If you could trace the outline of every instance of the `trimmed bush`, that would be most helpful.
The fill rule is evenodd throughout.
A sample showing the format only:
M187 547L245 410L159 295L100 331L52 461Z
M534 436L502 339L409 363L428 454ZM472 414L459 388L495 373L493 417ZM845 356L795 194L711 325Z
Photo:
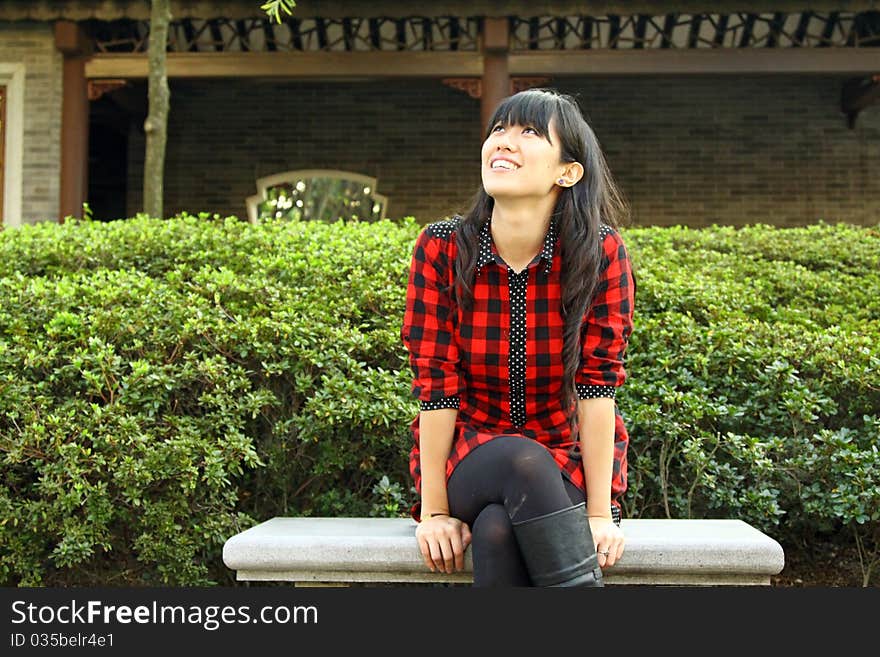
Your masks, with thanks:
M28 584L201 584L229 577L219 557L223 540L260 519L279 514L368 515L376 506L393 511L406 493L408 476L402 455L409 445L406 423L415 416L394 319L400 314L415 223L404 229L389 222L346 226L311 223L269 223L256 226L231 218L218 222L188 216L166 221L140 219L110 223L75 222L29 226L2 234L0 295L0 448L3 457L0 507L0 582ZM385 474L394 480L381 489Z
M8 585L132 585L233 583L219 556L228 536L274 515L405 515L413 496L407 466L410 424L419 407L409 394L411 374L399 335L412 247L422 226L413 219L368 223L268 222L256 226L237 219L183 216L172 219L39 224L0 234L0 583ZM631 228L624 231L638 280L636 323L627 361L629 379L617 397L631 434L629 491L624 510L629 517L739 517L777 537L787 548L813 535L834 535L861 555L865 580L878 557L880 517L880 379L880 234L876 229L821 224L807 228Z
M866 582L880 555L880 333L880 234L876 229L822 224L805 228L779 229L763 225L741 228L626 230L626 239L637 268L636 326L628 354L629 380L617 397L632 435L631 472L627 509L630 515L648 517L739 517L793 547L823 532L855 545Z

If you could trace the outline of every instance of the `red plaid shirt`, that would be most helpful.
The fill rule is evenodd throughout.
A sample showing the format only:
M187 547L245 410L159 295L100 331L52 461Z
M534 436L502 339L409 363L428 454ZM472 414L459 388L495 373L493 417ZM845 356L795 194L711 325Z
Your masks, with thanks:
M468 452L500 435L516 434L536 440L550 451L564 476L585 491L585 479L577 436L572 435L559 395L562 378L563 320L561 313L561 245L554 220L546 234L543 250L519 275L502 260L493 242L488 219L482 227L472 309L466 311L452 303L453 267L457 251L455 232L461 217L428 224L418 236L412 257L401 337L408 351L413 374L412 395L420 401L420 410L458 408L454 438L446 469L447 479ZM623 361L632 326L635 286L627 251L618 232L603 225L600 238L604 252L595 298L582 326L582 364L575 381L579 398L612 397L626 377ZM626 489L628 433L615 404L615 442L611 496L613 517L619 521L619 500ZM410 454L410 470L417 492L421 492L419 449L419 415L409 425L415 442ZM419 520L420 502L412 507L413 518ZM577 412L575 402L569 412Z

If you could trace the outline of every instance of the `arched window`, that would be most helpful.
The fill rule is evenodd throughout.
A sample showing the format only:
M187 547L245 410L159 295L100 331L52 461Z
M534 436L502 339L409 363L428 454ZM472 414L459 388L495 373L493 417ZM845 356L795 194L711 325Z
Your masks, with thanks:
M333 222L338 220L370 222L384 220L387 198L375 192L377 179L351 172L335 170L312 169L285 172L258 179L257 184L258 193L247 198L248 217L252 223L265 218L311 220Z

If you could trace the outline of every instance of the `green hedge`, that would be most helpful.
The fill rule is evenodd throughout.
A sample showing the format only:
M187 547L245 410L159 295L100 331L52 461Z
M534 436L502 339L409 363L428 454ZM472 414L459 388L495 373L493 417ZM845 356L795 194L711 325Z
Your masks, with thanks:
M855 547L866 581L880 556L880 273L880 234L876 229L822 224L805 228L779 229L761 225L740 229L632 229L625 234L638 270L637 320L628 359L629 380L618 397L632 433L631 476L627 508L631 515L686 517L736 517L749 521L793 548L823 534Z
M260 224L203 216L40 225L0 233L0 584L232 584L219 555L226 537L273 515L404 515L412 497L406 459L417 403L409 397L410 373L399 336L410 256L420 225L413 219L360 224L285 222ZM740 517L779 538L786 547L822 533L862 550L866 575L880 543L880 367L880 236L876 229L820 225L807 228L633 228L625 230L638 281L635 327L627 367L630 377L617 399L631 432L630 487L625 510L630 517Z

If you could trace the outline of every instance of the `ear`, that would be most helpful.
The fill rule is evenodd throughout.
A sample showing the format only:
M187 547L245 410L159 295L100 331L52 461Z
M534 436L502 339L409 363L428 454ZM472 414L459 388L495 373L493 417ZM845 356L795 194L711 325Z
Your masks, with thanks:
M564 180L561 186L571 187L581 180L584 174L584 167L578 162L571 162L565 164L561 174L558 178L560 180Z

